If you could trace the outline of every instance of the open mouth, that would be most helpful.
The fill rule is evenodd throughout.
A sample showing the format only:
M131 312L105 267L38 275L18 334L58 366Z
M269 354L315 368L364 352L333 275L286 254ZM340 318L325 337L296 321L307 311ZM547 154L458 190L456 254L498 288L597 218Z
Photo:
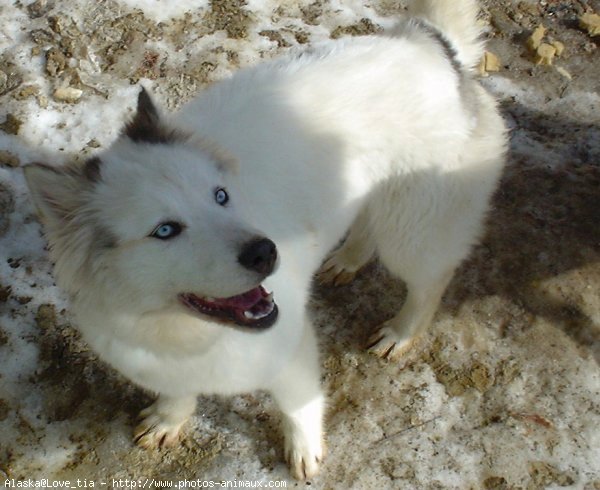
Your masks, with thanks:
M198 296L192 293L181 293L178 297L182 304L197 313L214 318L222 322L234 324L241 327L264 329L273 325L278 315L278 309L272 294L267 292L261 285L242 294L226 298L215 298Z

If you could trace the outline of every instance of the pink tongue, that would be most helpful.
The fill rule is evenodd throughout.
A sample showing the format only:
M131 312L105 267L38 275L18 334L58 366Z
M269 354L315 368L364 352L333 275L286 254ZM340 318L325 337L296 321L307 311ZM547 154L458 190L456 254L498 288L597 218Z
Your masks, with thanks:
M261 300L263 296L262 291L260 286L243 294L227 298L221 299L216 300L216 303L223 306L246 310L252 307Z

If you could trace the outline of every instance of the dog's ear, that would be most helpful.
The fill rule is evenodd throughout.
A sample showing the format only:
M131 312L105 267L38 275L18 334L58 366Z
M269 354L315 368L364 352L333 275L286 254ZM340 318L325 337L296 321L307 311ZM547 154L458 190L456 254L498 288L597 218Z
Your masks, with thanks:
M176 132L165 127L161 120L159 113L150 96L143 86L138 96L136 113L132 120L125 126L122 135L130 139L135 142L141 142L154 144L171 143L178 139Z
M69 219L77 209L82 207L86 199L86 190L90 189L95 181L99 178L99 159L91 159L84 166L78 167L55 168L46 164L38 163L31 164L24 167L24 174L34 203L40 216L46 224L59 226Z

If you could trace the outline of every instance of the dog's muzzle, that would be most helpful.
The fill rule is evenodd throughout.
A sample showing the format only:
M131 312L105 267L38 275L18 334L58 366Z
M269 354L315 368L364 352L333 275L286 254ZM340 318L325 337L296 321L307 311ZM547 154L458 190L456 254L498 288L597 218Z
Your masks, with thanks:
M241 294L225 298L217 298L201 296L193 293L185 293L179 294L179 302L200 316L209 317L218 323L240 327L253 330L265 329L273 325L278 317L278 308L273 298L273 294L268 291L261 285ZM273 272L276 266L277 258L277 250L275 244L267 238L256 238L244 244L238 257L239 263L245 268L260 275L262 280Z

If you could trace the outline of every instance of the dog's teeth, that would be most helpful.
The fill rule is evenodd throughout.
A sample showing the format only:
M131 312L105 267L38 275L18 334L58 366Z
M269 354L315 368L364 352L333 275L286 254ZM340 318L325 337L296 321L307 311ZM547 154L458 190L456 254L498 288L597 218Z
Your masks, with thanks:
M270 294L269 292L265 298L265 300L269 301L270 302L274 301L273 300L273 294L271 291Z
M244 311L244 315L247 319L252 320L258 320L263 318L269 314L269 312L265 313L254 313L250 311Z
M211 297L205 297L205 300L209 302L214 302L215 300L215 298Z

